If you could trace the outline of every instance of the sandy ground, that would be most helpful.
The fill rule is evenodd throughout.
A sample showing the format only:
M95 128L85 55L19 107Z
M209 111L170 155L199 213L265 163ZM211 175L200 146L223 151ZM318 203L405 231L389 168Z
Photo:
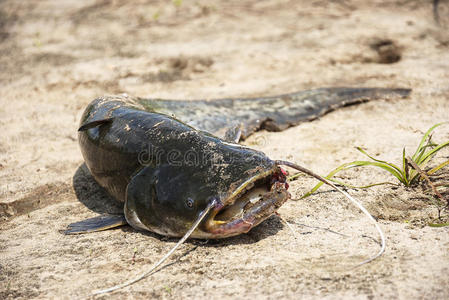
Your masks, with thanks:
M271 158L294 160L322 174L343 163L364 157L353 148L358 145L381 158L399 163L403 146L411 154L425 130L437 122L446 121L449 113L449 1L440 1L441 27L436 26L432 16L431 1L283 1L123 1L67 1L0 1L0 298L86 298L94 290L120 283L143 272L175 244L176 240L139 232L129 227L86 235L65 236L59 232L68 224L115 208L106 205L107 197L85 170L77 142L76 130L82 110L93 98L106 94L126 93L144 97L162 97L184 99L271 95L326 86L412 87L413 94L405 100L381 100L341 109L322 118L278 133L260 131L244 143L267 153ZM178 261L143 281L113 294L112 298L256 298L352 299L449 299L449 227L435 228L426 225L437 217L437 209L425 196L421 187L412 188L379 186L368 190L350 190L378 219L387 237L387 250L381 258L365 266L353 269L355 265L378 251L377 236L374 228L363 215L337 194L326 189L304 200L287 202L278 212L293 225L297 240L278 217L272 217L246 235L203 244L195 240L184 244L174 257ZM355 185L394 179L372 167L344 173L342 178ZM302 177L291 184L291 192L296 199L313 186L316 181ZM448 126L442 126L434 135L435 141L449 140ZM448 158L449 150L438 154L440 162Z

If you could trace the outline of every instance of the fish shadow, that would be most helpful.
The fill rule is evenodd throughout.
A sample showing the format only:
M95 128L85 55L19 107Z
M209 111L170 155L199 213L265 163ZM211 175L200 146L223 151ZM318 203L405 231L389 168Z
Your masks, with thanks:
M123 204L112 198L95 180L88 169L85 163L79 166L74 175L72 181L75 193L78 200L89 209L97 213L102 214L119 214L123 213Z
M99 214L123 214L123 204L111 197L95 180L84 162L76 171L72 179L74 189L77 199L90 210ZM195 239L190 239L186 242L195 245L202 245L212 247L218 247L227 245L248 244L252 244L276 234L283 229L284 225L278 216L273 215L247 233L232 237L221 239L210 240L206 245L203 240ZM164 241L176 241L180 238L173 238L160 235L152 232L137 230L138 232L145 235ZM129 225L118 227L124 232L137 231Z
M253 244L270 237L275 235L284 228L284 225L279 217L275 215L273 215L261 223L257 226L253 228L247 233L241 234L237 236L221 239L209 240L206 246L213 247L220 247L230 245L249 244ZM205 243L198 239L197 241L192 241L192 243Z

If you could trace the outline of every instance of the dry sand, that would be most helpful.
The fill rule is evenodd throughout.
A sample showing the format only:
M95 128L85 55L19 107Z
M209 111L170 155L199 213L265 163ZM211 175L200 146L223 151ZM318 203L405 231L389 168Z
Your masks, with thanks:
M381 158L399 163L403 147L412 152L425 130L437 122L447 121L449 112L449 1L440 1L441 27L433 21L431 1L282 1L123 1L66 1L1 1L0 9L0 298L85 298L94 290L120 283L141 273L173 246L176 240L139 232L129 227L86 235L64 236L59 232L68 224L115 208L103 204L108 199L84 170L76 133L80 116L85 106L94 98L105 94L126 93L138 96L186 99L271 95L326 86L345 86L412 87L414 92L407 100L381 100L338 110L319 119L278 133L260 131L247 140L246 144L265 152L274 159L290 159L324 174L341 163L364 158L353 146L361 146ZM350 190L377 218L387 237L387 250L381 258L365 266L351 268L379 250L373 225L342 197L326 188L308 199L286 203L278 212L294 226L298 239L274 216L247 234L206 244L195 241L187 242L174 256L179 261L133 286L112 294L112 298L256 298L352 299L449 299L449 227L435 228L425 225L435 220L438 211L425 196L421 187L412 188L380 186L366 190ZM372 167L344 173L342 178L354 184L394 180ZM291 184L292 197L298 198L316 183L302 176ZM448 125L437 130L434 139L441 142L449 139ZM448 158L449 151L438 154L440 161Z

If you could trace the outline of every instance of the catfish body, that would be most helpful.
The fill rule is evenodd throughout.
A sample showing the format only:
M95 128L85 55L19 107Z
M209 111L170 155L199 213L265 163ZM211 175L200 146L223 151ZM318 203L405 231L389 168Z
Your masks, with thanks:
M182 236L212 200L219 203L191 236L198 238L222 238L246 232L274 213L290 196L284 172L269 158L263 153L231 142L246 138L253 132L262 128L277 131L318 117L341 106L357 103L379 97L406 96L411 91L404 89L371 89L331 88L307 91L273 97L246 99L228 99L188 101L134 98L126 96L117 96L98 98L89 105L83 114L79 130L79 144L87 166L95 179L115 199L124 203L124 214L128 223L137 228L171 236Z

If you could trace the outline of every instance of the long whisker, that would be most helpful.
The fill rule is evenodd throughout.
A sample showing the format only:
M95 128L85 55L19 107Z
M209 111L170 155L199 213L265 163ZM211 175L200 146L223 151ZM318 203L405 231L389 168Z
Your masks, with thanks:
M380 236L381 242L381 248L377 254L366 260L357 265L358 266L368 263L374 260L383 254L385 250L386 246L385 237L383 232L377 222L371 214L367 211L363 205L347 193L328 180L301 166L291 162L280 160L276 160L275 163L279 165L284 165L292 168L302 172L315 178L332 187L341 193L355 205L372 221L376 228Z
M97 295L106 293L114 291L131 285L143 279L154 272L163 262L167 260L182 243L191 235L211 209L217 205L217 200L212 200L205 209L201 213L198 218L192 226L188 231L177 243L169 252L156 263L146 272L135 278L129 281L103 290L95 291L92 295Z

